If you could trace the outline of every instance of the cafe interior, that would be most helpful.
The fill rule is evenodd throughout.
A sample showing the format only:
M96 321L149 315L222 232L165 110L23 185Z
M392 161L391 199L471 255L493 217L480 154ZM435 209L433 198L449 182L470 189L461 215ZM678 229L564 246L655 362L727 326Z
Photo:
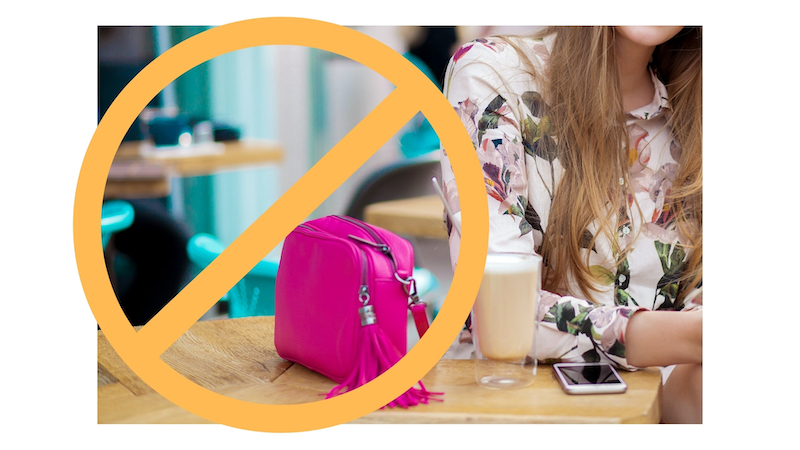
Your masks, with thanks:
M104 197L103 237L108 266L116 292L132 325L144 325L153 315L302 176L394 89L391 83L367 67L339 55L312 48L293 46L260 46L224 54L186 72L155 97L129 129L111 167ZM438 174L439 138L421 112L371 157L362 167L309 215L308 219L331 215L346 215L363 220L368 205L386 201L435 195L430 179ZM185 39L203 31L208 27L99 27L98 32L98 119L130 80L161 53ZM406 56L439 87L454 45L486 31L472 27L354 27ZM447 290L451 273L440 202L422 205L437 211L431 227L405 236L416 240L426 293L439 300ZM261 285L258 311L270 311L268 287L282 249L278 244L229 296L210 310L204 319L248 315L253 311L237 311L243 286L251 298L253 289ZM392 218L378 218L385 226Z
M367 67L342 56L313 48L280 45L252 47L224 54L191 69L172 82L149 103L126 133L109 171L102 211L103 246L109 280L132 327L144 327L395 88L389 81ZM282 241L248 272L160 357L165 362L200 387L240 400L270 404L316 402L335 385L329 378L281 358L271 341L274 326L276 281L283 247ZM309 208L308 221L329 216L347 216L393 232L409 242L414 249L413 272L418 296L424 301L426 320L434 321L449 291L453 275L443 208L431 178L440 177L440 141L427 119L420 112L316 208ZM541 368L534 387L514 392L485 390L475 385L469 360L442 360L424 379L428 391L445 393L439 400L404 408L384 408L352 420L367 423L405 423L658 422L659 372L646 370L624 375L630 394L591 404L562 392L556 381ZM205 423L222 420L199 410L190 411L174 404L138 377L116 352L98 323L98 421L102 423ZM145 66L175 45L210 28L196 26L98 27L98 122L116 97ZM441 90L445 68L454 50L465 41L495 33L533 33L538 27L426 27L366 26L352 28L381 42L407 58ZM406 353L419 341L417 322L408 312Z

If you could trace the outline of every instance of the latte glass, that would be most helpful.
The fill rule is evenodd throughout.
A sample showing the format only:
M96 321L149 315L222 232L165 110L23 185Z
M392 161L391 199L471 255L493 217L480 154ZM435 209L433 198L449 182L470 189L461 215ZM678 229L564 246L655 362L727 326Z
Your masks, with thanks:
M534 254L510 253L488 253L483 278L471 315L473 341L475 346L475 368L476 382L482 386L494 389L513 389L528 386L534 381L536 367L535 342L538 323L537 314L540 286L541 258Z

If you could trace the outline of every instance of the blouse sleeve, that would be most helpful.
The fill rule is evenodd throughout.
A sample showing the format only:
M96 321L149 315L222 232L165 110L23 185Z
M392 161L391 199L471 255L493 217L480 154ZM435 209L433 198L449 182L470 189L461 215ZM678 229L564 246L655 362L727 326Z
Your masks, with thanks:
M537 133L530 131L542 120L530 114L530 100L538 95L529 76L524 76L514 50L505 41L481 39L464 45L454 55L447 70L444 92L467 129L482 167L489 206L489 252L505 251L535 253L543 232L540 216L528 200L529 193L528 166L537 158L535 149L529 143ZM597 305L582 299L543 291L539 307L540 324L535 356L544 362L606 360L621 368L632 370L625 357L624 338L628 320L635 312L645 308ZM460 226L461 212L456 182L445 149L442 149L442 181L446 200L454 213L454 221ZM460 243L460 235L448 226L451 260L455 269Z

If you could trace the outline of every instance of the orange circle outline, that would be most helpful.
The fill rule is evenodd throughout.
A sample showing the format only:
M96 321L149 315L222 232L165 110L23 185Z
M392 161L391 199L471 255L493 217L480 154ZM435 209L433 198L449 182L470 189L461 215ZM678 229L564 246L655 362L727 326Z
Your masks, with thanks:
M436 364L461 328L479 288L488 244L488 207L481 172L473 146L460 120L445 97L420 71L398 53L376 40L351 29L330 23L300 18L263 18L236 22L210 29L178 44L143 69L120 94L108 110L96 130L84 157L76 189L73 224L76 261L87 301L109 342L120 356L143 381L173 403L208 420L234 427L260 431L286 432L314 430L352 421L379 408L399 395L421 378ZM458 266L442 309L423 339L395 366L363 387L328 400L294 405L267 405L232 399L199 386L178 373L156 355L148 354L138 347L136 330L130 325L120 307L108 277L99 240L101 207L106 180L113 158L127 129L151 98L186 71L221 54L260 45L295 45L315 48L342 55L373 69L422 105L420 109L438 133L458 179L462 210L462 238Z

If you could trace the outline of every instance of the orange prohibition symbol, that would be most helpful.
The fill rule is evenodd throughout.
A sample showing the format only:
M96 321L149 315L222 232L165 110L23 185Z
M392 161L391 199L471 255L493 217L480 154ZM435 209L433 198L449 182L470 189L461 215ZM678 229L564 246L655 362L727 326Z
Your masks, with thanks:
M286 432L314 430L352 421L385 405L423 377L437 362L462 326L478 290L484 266L488 236L488 208L480 168L470 140L462 124L445 97L414 65L386 45L354 30L326 22L295 18L263 18L232 23L207 30L174 46L141 71L118 96L97 127L84 158L77 185L74 209L74 244L79 275L91 309L113 348L138 376L161 395L186 410L213 422L256 431ZM463 225L459 264L442 310L422 340L399 363L365 386L331 399L296 405L267 405L232 399L204 388L184 378L159 357L272 248L279 242L420 110L434 127L447 152L459 181ZM260 45L292 45L310 47L342 55L373 69L393 83L395 89L330 151L149 322L138 331L131 326L120 307L108 278L99 238L101 209L107 174L116 151L127 129L147 103L172 81L195 66L224 53Z

